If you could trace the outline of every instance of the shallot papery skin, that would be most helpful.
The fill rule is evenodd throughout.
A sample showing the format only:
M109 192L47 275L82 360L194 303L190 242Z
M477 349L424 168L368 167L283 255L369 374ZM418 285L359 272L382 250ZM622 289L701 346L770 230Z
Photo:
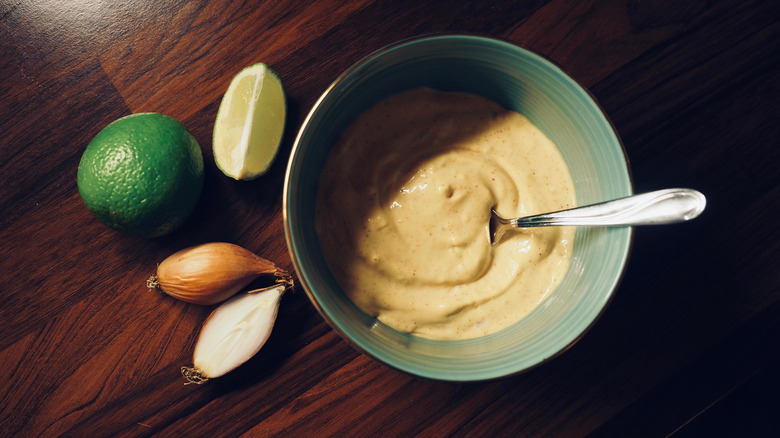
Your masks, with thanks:
M213 242L190 247L177 252L166 258L158 267L154 284L167 294L180 300L196 304L209 305L219 303L231 297L260 276L266 274L287 275L271 262L238 245L221 242Z

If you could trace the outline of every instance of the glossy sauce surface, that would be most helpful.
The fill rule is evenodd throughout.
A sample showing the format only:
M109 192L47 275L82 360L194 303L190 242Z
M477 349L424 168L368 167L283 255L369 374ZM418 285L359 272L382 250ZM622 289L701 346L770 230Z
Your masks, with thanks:
M497 332L524 317L549 295L568 270L575 229L556 227L517 231L507 235L495 248L490 246L487 229L491 207L506 218L572 207L575 203L574 185L569 170L555 145L525 117L484 98L471 94L418 89L396 95L367 110L345 131L329 157L318 188L316 225L325 256L342 289L362 310L398 330L433 339L466 339Z

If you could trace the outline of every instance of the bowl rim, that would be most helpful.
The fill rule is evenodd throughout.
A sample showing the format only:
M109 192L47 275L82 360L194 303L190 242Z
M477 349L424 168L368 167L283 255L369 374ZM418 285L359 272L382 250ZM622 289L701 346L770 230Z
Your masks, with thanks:
M301 265L293 248L292 234L289 213L289 194L293 164L303 136L312 119L335 88L355 71L377 57L405 45L429 40L448 39L479 40L495 44L508 45L537 57L556 68L588 96L608 124L620 147L627 175L629 194L635 193L634 179L627 151L617 129L605 110L593 93L573 75L549 57L515 42L502 38L471 33L428 33L401 39L372 51L360 58L341 73L329 84L312 106L298 129L289 157L284 179L282 203L282 217L286 243L294 271L309 300L326 323L348 344L360 353L387 367L408 375L425 380L459 382L499 380L528 372L549 362L569 350L587 334L606 311L625 277L629 259L633 250L635 233L633 227L629 227L625 252L620 270L603 305L587 326L582 329L578 335L551 355L540 360L534 364L508 373L482 378L438 378L432 375L423 375L388 362L368 351L347 335L325 310L316 298L309 285L298 275Z

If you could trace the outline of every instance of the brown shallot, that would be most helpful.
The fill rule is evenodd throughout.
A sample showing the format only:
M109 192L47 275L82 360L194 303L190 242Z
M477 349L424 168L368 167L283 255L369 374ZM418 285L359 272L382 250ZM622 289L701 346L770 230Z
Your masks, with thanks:
M292 286L291 276L285 271L277 267L271 262L238 245L221 242L213 242L190 247L177 252L166 258L157 268L157 273L147 280L147 285L151 288L157 288L177 299L196 304L209 305L219 303L231 297L262 275L273 274L276 278L276 283Z

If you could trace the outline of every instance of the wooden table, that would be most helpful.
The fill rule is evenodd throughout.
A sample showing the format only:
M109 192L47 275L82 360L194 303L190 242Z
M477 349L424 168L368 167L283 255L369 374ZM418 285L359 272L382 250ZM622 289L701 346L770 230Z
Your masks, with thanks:
M0 436L513 436L752 436L779 431L776 399L780 385L780 234L776 214L780 196L780 91L780 8L775 1L496 1L488 2L398 1L172 1L7 0L0 4L0 270ZM583 339L555 360L530 372L492 382L452 383L421 380L389 369L356 352L323 321L301 289L285 295L273 334L261 353L233 373L200 386L185 385L179 367L189 365L196 336L211 308L183 303L147 289L145 281L167 255L186 246L207 241L227 241L242 245L289 269L292 265L285 245L281 211L283 176L295 134L315 101L340 72L370 52L405 37L438 32L470 33L501 38L535 50L563 66L593 92L613 121L627 148L637 192L677 186L698 188L708 196L708 211L693 223L637 229L629 268L605 315ZM98 223L80 202L75 173L85 145L108 123L122 116L143 111L163 112L182 121L200 142L206 164L206 186L194 215L181 230L160 239L145 240L120 234ZM283 77L289 97L289 124L280 155L269 174L251 183L224 178L213 163L210 137L219 102L231 78L244 66L261 61L271 65Z

